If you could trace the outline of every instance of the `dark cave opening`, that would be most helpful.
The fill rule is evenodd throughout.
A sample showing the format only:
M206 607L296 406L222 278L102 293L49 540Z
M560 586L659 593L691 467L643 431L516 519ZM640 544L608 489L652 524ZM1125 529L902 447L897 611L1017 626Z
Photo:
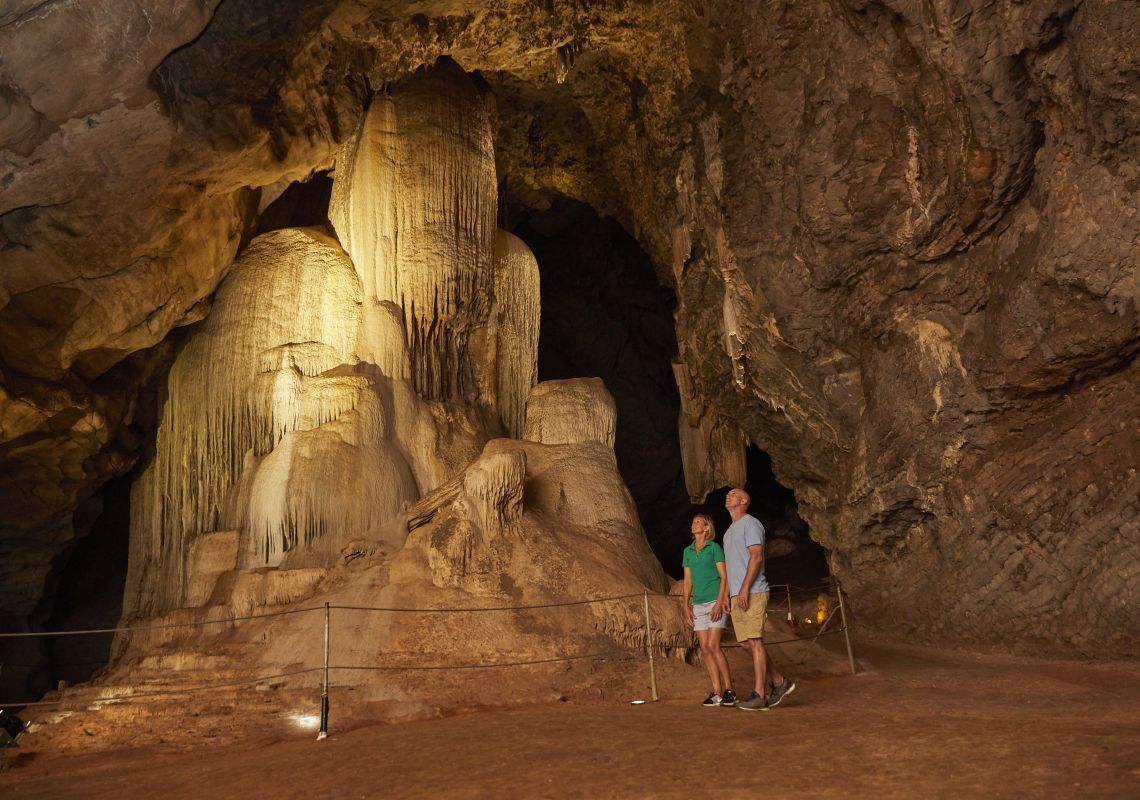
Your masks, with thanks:
M44 622L44 631L65 631L115 628L121 615L129 548L130 506L131 485L136 475L132 473L110 479L102 488L96 501L100 508L88 534L80 539L60 563L51 613ZM87 681L97 671L108 663L113 633L76 636L54 636L45 638L47 658L52 688L61 680L73 684Z
M671 573L679 570L682 550L689 538L690 506L685 488L677 428L680 400L670 364L678 352L672 311L676 302L671 291L659 283L648 255L616 221L599 216L590 206L562 197L553 197L545 210L503 202L508 228L531 248L539 265L542 308L538 363L539 381L591 376L603 379L617 406L616 456L618 467L634 499L653 552Z
M830 573L826 552L820 544L811 538L808 524L799 514L794 492L780 483L774 475L769 454L750 444L746 452L747 479L743 488L752 497L749 512L764 525L766 533L765 574L770 584L789 584L796 587L813 588L825 583ZM730 487L724 486L711 493L699 508L713 518L720 542L731 521L723 503Z
M318 171L305 181L296 181L290 184L260 212L251 237L279 229L305 227L318 227L335 236L329 223L328 214L333 182L329 171Z
M686 490L678 436L679 396L670 364L678 353L673 316L675 299L671 291L659 283L648 255L616 221L599 216L590 206L562 197L552 197L546 209L504 202L507 226L533 250L540 268L542 315L539 349L539 380L600 376L615 399L618 413L615 453L620 471L634 499L650 545L667 572L680 578L682 550L691 541L690 521L699 510L712 514L720 538L731 522L723 503L729 487L722 487L699 506L690 504ZM807 523L799 516L794 493L775 479L768 454L751 445L747 451L748 479L744 487L752 497L751 513L763 522L769 537L767 574L769 581L807 587L819 585L829 573L824 549L811 538Z

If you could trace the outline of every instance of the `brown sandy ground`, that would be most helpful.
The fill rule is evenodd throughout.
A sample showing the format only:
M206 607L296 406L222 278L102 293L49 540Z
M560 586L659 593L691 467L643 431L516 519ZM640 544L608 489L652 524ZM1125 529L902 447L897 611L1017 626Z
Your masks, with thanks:
M802 797L1140 797L1140 663L1099 664L967 654L881 643L858 645L864 671L860 676L800 678L798 690L777 710L751 713L698 706L706 691L704 670L679 664L661 665L661 703L632 706L623 699L545 704L508 711L484 711L442 719L336 730L322 743L307 733L276 742L254 736L225 748L203 741L191 752L152 747L79 755L9 751L0 781L6 798L283 798L581 798ZM740 651L730 652L739 690L751 678Z

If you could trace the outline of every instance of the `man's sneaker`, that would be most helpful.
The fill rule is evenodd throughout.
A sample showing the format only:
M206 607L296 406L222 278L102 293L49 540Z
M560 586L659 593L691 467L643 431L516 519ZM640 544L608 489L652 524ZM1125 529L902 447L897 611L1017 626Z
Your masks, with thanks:
M718 707L722 705L723 701L722 697L715 693L711 693L702 704L704 707Z
M722 697L722 705L729 707L736 705L738 699L733 690L730 689L725 691Z
M766 711L770 709L766 698L754 691L748 699L737 704L737 708L748 711L757 710Z
M784 698L795 690L796 684L789 678L785 676L781 686L774 686L767 700L769 709L777 706Z

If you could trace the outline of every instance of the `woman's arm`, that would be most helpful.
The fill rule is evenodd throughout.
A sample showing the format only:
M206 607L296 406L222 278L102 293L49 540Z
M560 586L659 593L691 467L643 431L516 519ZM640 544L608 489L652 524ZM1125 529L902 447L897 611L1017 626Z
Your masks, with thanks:
M692 584L691 569L688 567L684 567L683 592L683 612L684 618L689 625L694 623L691 602Z

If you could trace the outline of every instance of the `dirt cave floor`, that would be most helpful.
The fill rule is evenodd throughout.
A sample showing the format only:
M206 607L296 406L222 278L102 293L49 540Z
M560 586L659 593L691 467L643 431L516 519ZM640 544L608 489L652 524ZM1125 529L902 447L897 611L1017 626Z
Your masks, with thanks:
M7 751L0 781L6 798L270 798L316 800L324 798L689 798L700 795L794 797L1140 797L1140 663L1101 664L959 653L887 643L858 642L857 651L863 671L857 676L797 677L798 689L778 708L764 713L700 707L707 681L703 668L664 664L659 673L662 701L634 707L625 699L533 705L507 711L485 711L425 721L367 725L337 732L321 743L305 732L290 740L255 738L223 746L123 749L81 755ZM738 689L744 689L752 677L741 650L732 650L729 655Z

